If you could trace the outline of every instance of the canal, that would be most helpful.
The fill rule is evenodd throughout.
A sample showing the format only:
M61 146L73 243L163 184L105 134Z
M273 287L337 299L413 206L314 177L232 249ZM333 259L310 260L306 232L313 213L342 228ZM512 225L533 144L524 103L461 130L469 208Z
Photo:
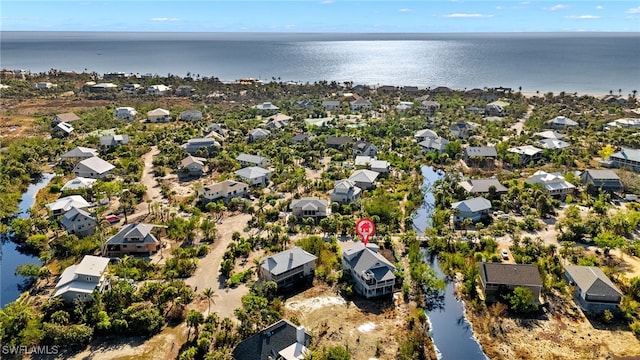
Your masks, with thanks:
M31 263L42 264L38 257L20 252L19 248L12 240L12 234L8 233L0 233L0 308L4 308L6 304L15 301L21 294L20 287L27 280L23 277L15 274L15 270L19 265ZM27 190L22 196L17 217L21 218L25 218L29 217L29 210L33 205L35 201L35 197L39 190L48 184L54 175L52 174L42 174L38 181L30 185Z
M430 255L426 250L424 259L434 270L439 278L445 279L446 285L443 296L439 298L436 304L432 304L431 308L428 312L428 316L431 327L431 335L440 358L446 360L452 359L479 360L486 360L487 358L475 338L470 323L466 320L464 305L455 295L455 283L446 277L439 267L437 257ZM422 165L421 170L424 179L423 181L424 203L416 212L413 218L413 226L418 233L423 233L431 224L431 217L435 204L435 199L431 189L434 182L444 176L444 172L436 170L432 167Z

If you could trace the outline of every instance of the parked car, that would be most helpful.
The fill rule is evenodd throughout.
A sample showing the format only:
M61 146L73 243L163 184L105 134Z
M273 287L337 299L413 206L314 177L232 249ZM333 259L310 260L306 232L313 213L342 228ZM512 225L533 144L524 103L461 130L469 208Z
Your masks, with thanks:
M509 255L507 250L506 249L502 249L501 253L503 260L509 260Z
M104 218L111 224L115 224L119 222L121 218L116 215L111 214L109 215L108 215Z

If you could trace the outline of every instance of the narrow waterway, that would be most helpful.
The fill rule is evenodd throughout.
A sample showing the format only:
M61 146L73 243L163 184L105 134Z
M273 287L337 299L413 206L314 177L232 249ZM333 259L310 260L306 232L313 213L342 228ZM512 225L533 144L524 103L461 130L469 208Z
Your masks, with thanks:
M14 301L21 295L20 286L25 283L25 278L14 273L18 265L32 263L43 264L38 257L22 253L16 244L11 240L12 235L7 233L0 233L0 308L4 308L6 304ZM19 206L19 213L15 215L20 218L25 218L29 217L29 210L34 203L35 197L39 190L48 184L54 175L52 174L43 174L36 183L31 184L22 196Z
M434 270L439 277L446 280L446 288L442 297L438 298L435 304L431 304L431 308L428 312L428 316L431 326L431 335L440 358L446 360L455 360L459 359L470 360L483 360L487 359L474 335L470 324L465 317L463 304L455 295L455 283L447 279L439 266L437 258L425 251L425 260ZM435 201L431 188L433 183L444 176L444 173L429 166L422 166L424 201L423 206L415 213L413 222L415 230L421 233L431 225L431 216L433 212Z

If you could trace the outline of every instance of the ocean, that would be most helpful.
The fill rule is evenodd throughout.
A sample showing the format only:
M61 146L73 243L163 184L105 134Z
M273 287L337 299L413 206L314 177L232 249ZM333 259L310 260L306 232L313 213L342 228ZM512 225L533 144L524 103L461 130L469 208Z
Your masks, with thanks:
M102 32L0 32L0 67L7 69L21 69L33 72L43 72L52 69L68 71L105 73L114 72L184 76L188 73L230 81L246 77L270 81L316 82L325 80L374 86L385 85L429 87L447 86L456 89L465 89L502 86L529 92L556 92L604 94L621 90L624 95L640 89L640 33L502 33L454 34L331 34L251 33L150 33Z

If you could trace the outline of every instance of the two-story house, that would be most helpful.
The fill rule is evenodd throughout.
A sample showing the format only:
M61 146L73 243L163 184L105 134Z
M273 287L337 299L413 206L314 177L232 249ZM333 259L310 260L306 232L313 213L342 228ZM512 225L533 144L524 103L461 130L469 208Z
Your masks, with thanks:
M329 191L330 198L332 202L337 202L343 204L351 203L360 199L360 195L362 190L356 186L355 182L346 179L336 181L334 185L334 189Z
M394 265L377 251L378 247L374 244L368 244L366 247L362 242L358 242L343 250L343 271L347 272L351 277L355 284L354 289L357 293L366 298L371 298L381 296L394 294L396 279L394 273L396 269Z
M97 179L102 179L106 178L110 176L115 166L111 164L106 161L95 156L90 158L80 161L75 167L72 172L78 177L83 177Z
M226 180L219 183L204 186L197 192L199 197L205 202L215 201L219 199L228 200L235 198L247 196L249 192L249 185L245 183L231 180Z
M235 172L236 176L246 181L249 185L254 186L268 186L270 179L271 171L257 166L252 166L250 167L243 168Z
M171 118L169 110L164 109L160 108L155 108L157 109L152 110L147 113L147 121L151 123L161 123L170 122Z
M78 265L71 265L64 270L55 287L55 291L53 298L60 297L65 303L72 303L76 301L87 301L91 299L91 294L97 289L101 292L109 286L109 281L106 275L108 264L110 259L108 258L85 255L82 260Z
M70 210L65 212L60 219L60 223L65 230L70 234L74 234L79 237L83 237L94 233L97 225L97 220L93 215L82 209L72 207Z
M589 169L584 171L581 175L581 179L582 183L593 188L593 190L601 189L606 192L618 192L623 189L623 185L618 175L614 171L610 170L601 170Z
M114 119L117 120L124 120L131 121L135 120L135 119L137 115L137 111L132 107L119 107L114 109Z
M460 223L466 219L471 219L471 221L476 222L480 221L488 217L492 206L490 201L482 197L478 197L471 199L452 203L451 207L454 212L453 217L454 223Z
M372 158L376 158L378 150L376 146L372 143L365 141L360 140L356 141L352 147L352 154L354 158L357 156L368 156Z
M107 240L105 244L105 254L108 256L120 256L130 254L154 254L160 249L160 241L151 232L155 225L142 223L131 223L121 228L119 232Z
M315 197L305 197L307 198L293 199L290 206L293 215L303 218L310 217L316 218L321 217L327 217L330 213L330 209L326 200Z
M517 287L524 287L529 289L533 293L534 302L539 303L542 289L542 282L538 267L530 264L507 264L482 262L478 264L480 279L480 285L487 301L495 301L501 295L508 291L512 291Z
M278 285L278 289L286 288L301 282L308 281L312 281L315 274L315 270L317 257L309 253L298 247L295 247L262 259L259 274L260 281L274 281Z
M267 167L269 164L269 160L265 157L260 156L251 154L242 153L235 158L240 164L240 165L244 167L249 166L254 166Z

